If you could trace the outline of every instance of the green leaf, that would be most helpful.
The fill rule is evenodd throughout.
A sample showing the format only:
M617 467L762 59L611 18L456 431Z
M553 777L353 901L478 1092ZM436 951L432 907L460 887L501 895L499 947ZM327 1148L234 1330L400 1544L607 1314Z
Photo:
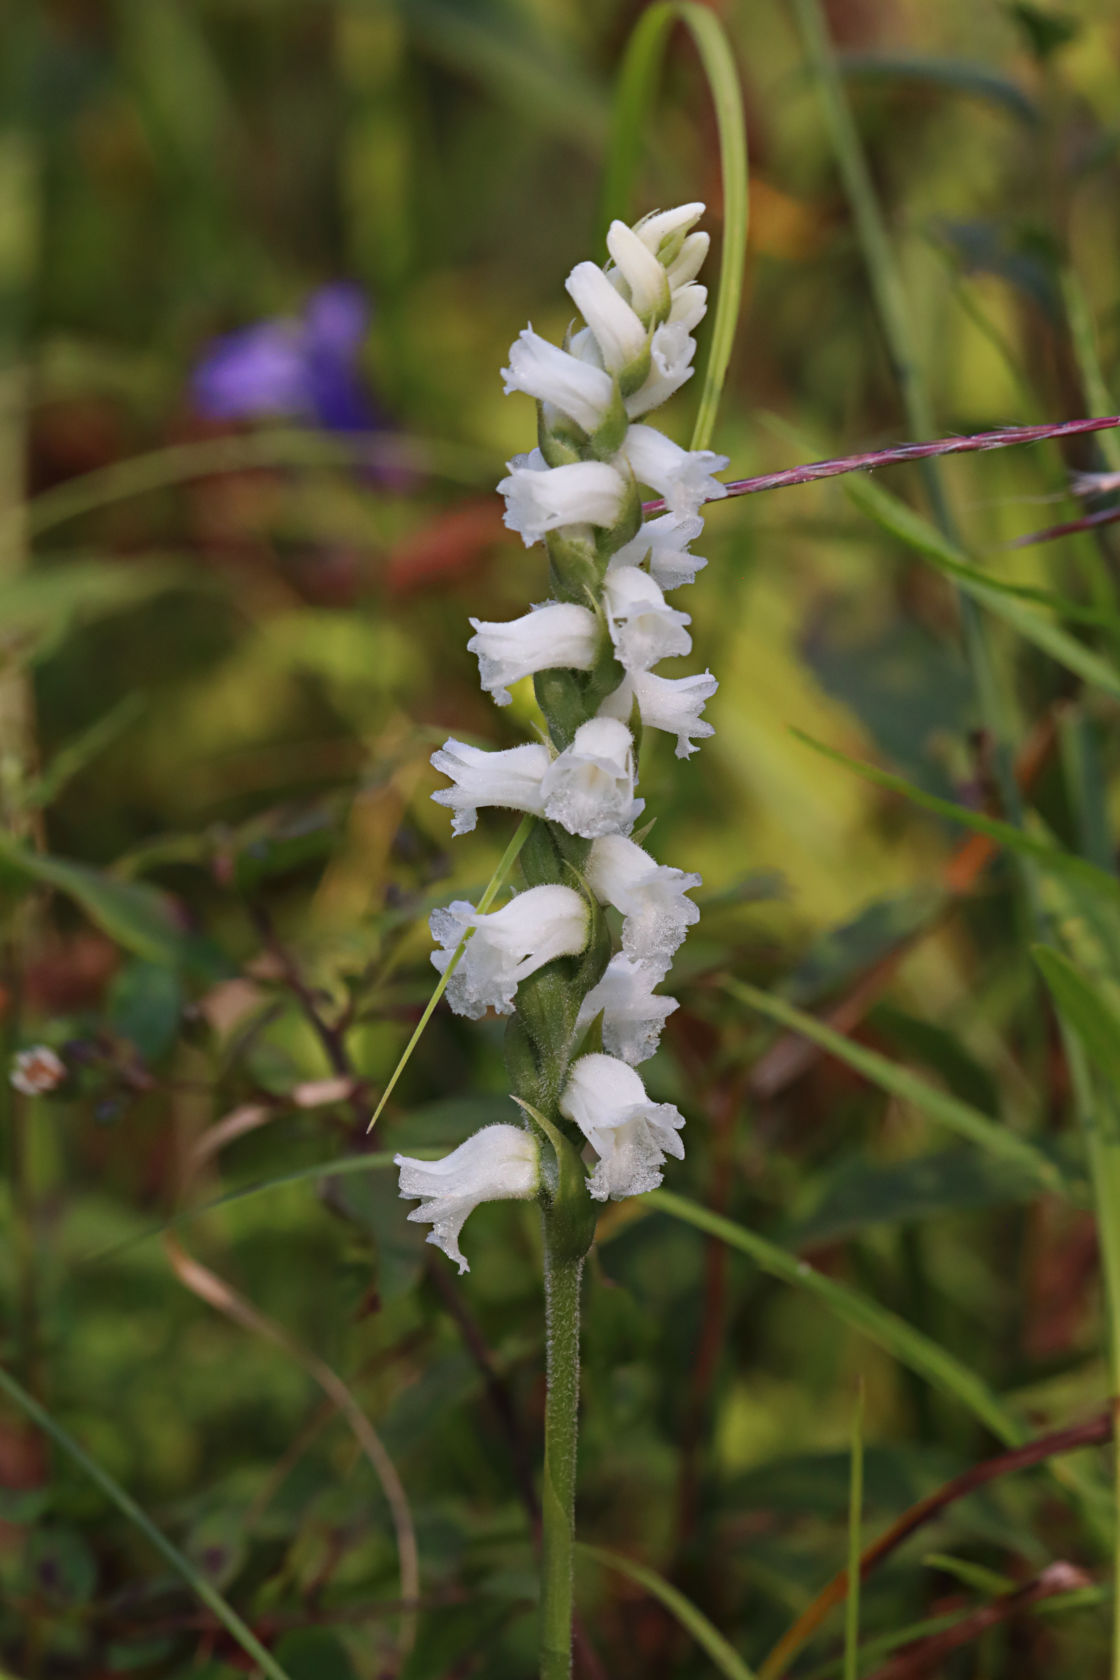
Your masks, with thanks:
M356 1674L348 1652L336 1635L324 1629L307 1628L287 1634L278 1643L276 1648L277 1656L284 1664L292 1680L356 1680Z
M1044 945L1035 945L1031 952L1060 1013L1081 1040L1090 1059L1102 1074L1116 1085L1120 1085L1120 1017L1102 994L1062 953Z
M134 1527L138 1529L248 1655L254 1659L269 1680L292 1680L227 1602L204 1578L191 1563L156 1527L126 1491L98 1464L82 1448L22 1386L13 1376L0 1365L0 1390L77 1465Z
M1043 62L1076 38L1082 27L1081 20L1068 13L1056 11L1034 3L1030 0L1013 0L1007 9L1036 57Z
M713 11L690 0L660 0L642 13L630 36L618 73L603 191L603 232L612 217L626 218L640 156L642 137L650 119L662 60L673 24L682 23L691 35L709 86L719 139L724 214L719 278L708 355L690 447L703 450L711 441L740 314L748 232L749 185L746 130L738 70L725 28Z
M117 943L148 961L168 966L183 962L189 946L174 920L165 897L155 889L143 883L124 881L91 867L60 858L37 854L20 846L12 837L0 834L0 874L56 889L75 901L95 923Z
M686 1223L749 1256L766 1273L818 1298L840 1321L863 1334L912 1371L972 1412L998 1439L1009 1445L1017 1445L1026 1437L1022 1424L981 1377L919 1330L862 1293L823 1274L801 1258L755 1232L671 1192L659 1189L646 1194L646 1204Z
M624 1575L660 1602L712 1661L717 1670L728 1680L755 1680L754 1672L739 1656L698 1607L682 1593L651 1568L607 1549L576 1541L576 1553Z
M25 796L27 804L41 807L48 806L69 782L82 771L136 721L147 710L143 695L133 693L126 696L116 705L57 751L44 771L29 787Z
M829 1026L780 999L731 977L724 981L725 990L751 1008L814 1041L887 1092L912 1104L933 1121L960 1135L989 1154L1015 1167L1039 1187L1053 1191L1069 1190L1061 1168L1037 1146L956 1097L943 1092L877 1052L856 1043Z
M1086 645L1024 603L1021 591L986 575L970 561L968 556L930 523L889 492L854 473L843 480L843 487L850 500L887 532L930 559L942 573L953 580L961 590L1011 626L1016 632L1090 685L1120 699L1120 672Z
M137 960L125 966L114 979L108 998L108 1017L114 1029L133 1044L147 1063L157 1060L170 1049L177 1035L184 1002L181 982L173 969L163 964Z
M790 732L808 747L837 763L844 765L875 785L904 797L919 807L993 839L1002 847L1032 860L1058 876L1068 878L1084 886L1097 896L1120 904L1120 881L1097 866L1046 841L1039 839L1008 823L930 794L901 778L820 742L799 729Z

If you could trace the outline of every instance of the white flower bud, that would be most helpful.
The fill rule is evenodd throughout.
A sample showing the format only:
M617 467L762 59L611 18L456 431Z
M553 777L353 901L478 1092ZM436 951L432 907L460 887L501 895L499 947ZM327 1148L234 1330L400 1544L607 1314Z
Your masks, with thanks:
M604 272L593 263L586 261L575 266L568 278L565 287L593 334L604 365L609 372L616 373L629 366L646 352L647 330L638 314L620 295Z
M577 522L608 528L617 522L629 489L627 477L608 462L592 461L549 467L537 449L508 463L511 474L500 482L497 489L506 498L505 526L521 535L527 548L551 530Z
M537 335L529 325L510 348L510 366L502 370L505 394L520 391L557 408L589 433L593 433L603 421L614 400L614 381L603 369L595 367Z
M550 763L543 780L544 815L575 835L590 838L617 832L628 832L644 807L644 800L633 797L635 778L632 735L623 723L615 719L599 717L580 725L570 746Z
M476 825L478 808L486 806L497 806L540 816L545 812L541 784L550 762L548 750L542 743L531 743L504 750L485 750L450 738L431 757L430 761L436 770L452 779L453 787L438 790L431 796L434 801L451 808L453 812L452 832L457 835L472 831Z
M699 909L684 895L701 884L701 876L659 863L633 841L620 835L608 835L593 841L586 868L586 881L598 900L617 909L623 915L622 940L624 954L635 960L667 965L685 937L686 930L699 920Z
M697 347L687 328L671 320L656 327L650 340L651 360L650 371L642 385L624 401L628 418L634 419L661 405L693 375L691 363Z
M592 610L572 603L548 603L509 623L494 623L470 619L476 633L466 645L479 659L481 685L501 705L509 705L511 698L506 685L539 671L558 668L590 670L596 661L600 640L600 624Z
M653 995L653 988L665 978L664 966L634 960L622 952L612 957L600 981L583 999L576 1024L577 1032L588 1027L602 1013L603 1048L610 1054L631 1065L639 1064L654 1054L666 1018L680 1006L675 998Z
M664 678L648 671L635 671L630 678L643 724L678 736L675 757L689 757L696 749L691 737L706 738L714 734L714 727L699 718L705 702L717 691L719 684L710 672L674 679Z
M710 245L710 236L702 231L689 234L685 239L677 256L667 267L667 275L671 289L675 292L692 282L705 261Z
M686 233L704 212L705 206L703 202L694 201L667 211L654 212L641 219L632 230L655 256L666 241ZM707 235L690 235L689 237L707 239Z
M686 451L655 428L639 424L630 426L618 457L629 466L635 479L654 488L663 497L670 513L694 515L705 501L723 498L727 489L710 475L730 465L728 458L709 451Z
M429 923L433 938L444 948L431 954L432 965L442 974L467 929L474 930L448 983L446 993L450 1007L460 1015L478 1019L491 1009L503 1014L511 1013L518 983L557 957L578 955L586 946L591 918L587 902L579 892L563 885L540 885L519 894L497 911L479 912L466 900L431 912Z
M530 1133L514 1125L498 1124L482 1129L441 1160L425 1161L397 1154L393 1160L400 1169L399 1194L405 1199L422 1198L421 1205L407 1214L409 1221L431 1223L433 1228L425 1240L438 1246L457 1264L461 1275L470 1268L458 1245L461 1231L466 1219L481 1202L509 1199L529 1200L538 1194L540 1178L538 1145Z
M689 284L674 292L667 324L687 334L693 331L705 314L707 301L707 290L703 285Z
M668 590L693 582L696 574L707 565L706 559L691 554L687 545L703 531L704 520L697 514L681 515L667 513L644 522L633 539L615 552L610 559L607 573L623 566L639 566L649 556L649 573L663 590Z
M663 658L686 654L691 650L691 638L686 628L690 620L689 615L669 607L659 586L650 575L638 567L624 566L610 569L604 580L604 596L608 625L619 661L627 671L646 670Z
M632 307L643 322L648 322L652 316L665 314L670 303L670 288L665 269L651 250L626 223L616 220L610 226L607 236L608 251L629 290Z
M683 1159L684 1149L678 1134L685 1121L674 1105L650 1103L640 1076L624 1062L608 1055L595 1053L579 1058L572 1068L569 1081L559 1102L560 1112L577 1125L600 1158L587 1184L591 1195L595 1200L618 1200L656 1188L660 1184L665 1154Z

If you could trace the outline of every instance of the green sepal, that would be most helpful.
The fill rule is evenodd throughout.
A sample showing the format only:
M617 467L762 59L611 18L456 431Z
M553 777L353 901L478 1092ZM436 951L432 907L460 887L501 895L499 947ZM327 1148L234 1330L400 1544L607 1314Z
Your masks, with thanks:
M534 677L534 690L537 701L548 723L551 739L558 750L562 751L570 745L577 729L594 713L594 706L589 710L586 695L586 683L582 673L560 668L554 668L536 673Z
M624 503L618 520L614 526L598 531L595 541L599 564L599 576L603 573L611 556L639 533L643 520L642 505L636 482L631 480L627 497Z
M529 886L552 884L568 884L569 870L581 876L591 845L591 840L570 834L559 825L536 820L522 848L519 859L523 875Z
M587 435L579 425L553 406L550 417L546 417L545 409L546 405L537 401L537 429L538 445L548 466L555 467L579 462L587 458Z
M590 436L590 448L597 459L609 459L615 455L623 443L628 429L629 421L619 384L615 379L611 405L600 424Z
M545 540L550 560L552 591L557 600L584 604L589 591L598 596L606 557L600 558L601 542L592 533L592 526L581 525L561 527L546 534Z
M649 374L651 365L651 353L648 338L644 349L620 370L616 374L617 384L624 398L634 394L645 382Z
M550 1162L546 1149L541 1151L541 1179L548 1212L548 1237L550 1258L553 1263L580 1261L588 1252L594 1240L599 1209L587 1190L585 1168L576 1145L537 1108L525 1101L519 1101L519 1106L551 1147L552 1157Z

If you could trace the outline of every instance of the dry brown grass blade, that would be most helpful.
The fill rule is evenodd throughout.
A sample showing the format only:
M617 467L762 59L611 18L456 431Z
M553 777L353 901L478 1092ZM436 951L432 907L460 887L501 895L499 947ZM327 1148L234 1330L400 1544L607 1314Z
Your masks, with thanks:
M193 1258L172 1233L165 1234L164 1243L175 1276L190 1291L241 1328L272 1343L302 1367L342 1413L382 1487L394 1526L399 1562L402 1607L398 1649L401 1667L415 1642L420 1585L418 1550L415 1531L407 1496L389 1453L348 1387L331 1367L306 1349L211 1270Z
M1108 1442L1112 1438L1114 1422L1111 1408L1082 1423L1042 1436L971 1467L908 1509L901 1517L861 1555L860 1574L862 1580L916 1530L930 1522L953 1503L1002 1476L1031 1467L1053 1457ZM782 1680L791 1661L833 1609L845 1600L848 1587L847 1569L834 1576L772 1650L759 1669L759 1680Z

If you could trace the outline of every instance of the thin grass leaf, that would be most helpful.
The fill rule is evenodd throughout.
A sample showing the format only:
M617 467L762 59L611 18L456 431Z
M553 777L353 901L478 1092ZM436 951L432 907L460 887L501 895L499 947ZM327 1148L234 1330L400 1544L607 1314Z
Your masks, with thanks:
M927 1336L862 1293L819 1272L805 1260L743 1226L671 1192L660 1189L647 1193L647 1204L748 1255L764 1272L819 1299L840 1321L863 1334L928 1383L966 1408L1006 1445L1018 1445L1026 1438L1023 1426L983 1379Z
M882 81L903 81L918 83L977 98L1005 111L1027 125L1034 126L1041 120L1038 106L1017 83L984 65L961 60L928 56L887 55L842 53L837 60L841 72L847 80Z
M1043 945L1035 945L1032 954L1060 1013L1081 1040L1090 1059L1107 1079L1120 1087L1120 1018L1104 997L1068 958L1058 951Z
M904 797L919 807L996 841L1000 846L1018 854L1056 874L1076 881L1110 902L1120 902L1120 882L1097 866L1046 841L1040 840L1005 822L928 793L902 778L826 745L794 727L790 732L807 746L837 763L842 764L873 784Z
M1068 1193L1070 1187L1060 1167L1042 1150L962 1100L944 1092L879 1053L852 1040L821 1021L781 999L734 978L726 978L723 989L752 1009L813 1041L884 1090L913 1105L934 1122L963 1137L992 1156L1012 1164L1042 1189Z
M575 1548L577 1553L624 1575L659 1601L711 1659L717 1670L728 1680L756 1680L754 1672L739 1656L698 1607L677 1589L651 1568L607 1549L576 1541Z
M724 214L719 281L708 354L690 448L707 449L713 433L740 313L748 230L749 184L745 120L738 72L726 30L713 11L690 0L661 0L644 11L630 37L619 71L603 192L603 232L613 216L627 215L637 171L643 136L651 114L665 48L673 24L679 22L690 31L709 86L719 137Z
M289 1676L264 1647L237 1613L194 1566L151 1521L126 1491L100 1466L84 1450L22 1386L0 1365L0 1390L82 1470L129 1522L133 1524L211 1612L269 1680L289 1680Z
M367 1133L373 1129L420 1040L460 960L473 929L468 929L457 945L446 968L439 978L431 997L387 1084L367 1129ZM501 859L477 906L479 914L488 910L513 866L530 833L534 818L524 817Z
M926 556L965 593L1010 625L1015 631L1086 682L1120 699L1120 671L1074 637L1023 604L1023 591L990 578L970 562L967 555L930 523L893 495L863 478L847 478L843 487L850 500L883 529ZM1096 609L1092 620L1114 631L1120 630L1120 621Z

